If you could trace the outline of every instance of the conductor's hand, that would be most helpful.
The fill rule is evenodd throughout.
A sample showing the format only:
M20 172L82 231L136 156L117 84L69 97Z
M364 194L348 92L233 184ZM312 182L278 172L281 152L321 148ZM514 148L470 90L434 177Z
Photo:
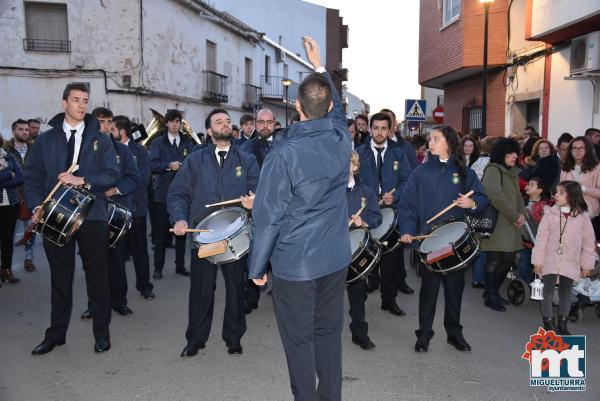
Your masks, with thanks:
M173 171L177 171L180 167L182 164L181 162L177 161L173 161L169 163L169 169Z
M404 243L409 244L413 242L413 236L409 234L405 234L400 237L400 242Z
M383 203L387 206L389 206L393 204L394 198L392 193L388 192L387 192L383 194L382 199Z
M456 205L460 207L465 209L469 209L473 207L475 203L471 198L467 197L464 195L459 193L460 197L455 200Z
M362 227L364 223L360 216L354 215L351 217L351 221L354 226L358 227Z
M175 223L173 233L178 236L182 236L186 234L185 230L188 228L188 225L186 221L184 220L180 220Z
M249 210L251 210L253 206L254 194L250 191L248 196L244 196L240 197L241 201L243 207Z
M253 282L258 286L262 286L266 284L268 280L267 275L268 274L264 274L264 276L260 279L252 279Z
M65 185L82 186L86 183L83 177L74 176L71 173L65 172L58 174L58 180Z
M321 67L322 65L320 57L320 50L319 46L315 40L312 37L307 36L303 37L305 50L306 50L307 56L308 59L313 66L315 70Z

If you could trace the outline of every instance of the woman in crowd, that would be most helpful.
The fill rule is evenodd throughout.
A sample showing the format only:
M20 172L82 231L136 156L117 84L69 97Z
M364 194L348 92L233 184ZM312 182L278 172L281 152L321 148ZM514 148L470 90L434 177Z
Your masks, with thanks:
M461 144L465 158L466 163L468 167L471 167L476 161L480 155L480 150L479 145L475 139L471 135L466 135L461 138Z
M560 168L554 145L546 139L538 139L533 146L530 156L525 158L525 166L519 175L523 182L520 184L524 187L529 179L534 176L542 179L546 187L552 187L558 178L560 173Z
M483 239L481 243L481 250L487 252L487 262L484 273L485 281L484 305L496 311L506 311L505 305L509 302L500 296L499 289L509 269L515 262L515 253L523 248L520 228L523 226L527 212L518 186L518 174L519 170L516 166L519 149L518 143L512 139L502 138L494 146L491 152L490 161L485 170L482 182L483 186L492 206L498 210L498 219L494 230L489 239Z
M2 282L17 283L21 280L13 276L12 269L13 244L15 228L17 220L19 199L17 191L17 187L23 184L22 171L17 161L13 155L5 151L3 147L4 143L0 134L0 239L0 278Z
M558 156L560 162L562 162L566 158L568 151L569 143L574 139L572 135L570 133L564 132L566 133L561 134L557 141L557 158Z
M578 182L581 186L589 217L593 219L595 233L598 238L600 231L597 217L600 213L600 171L593 147L590 141L583 135L572 140L569 144L564 160L561 161L561 166L560 181L570 180Z
M419 165L424 163L426 158L427 150L427 140L425 136L418 134L413 137L412 142L416 152L417 160L417 164Z

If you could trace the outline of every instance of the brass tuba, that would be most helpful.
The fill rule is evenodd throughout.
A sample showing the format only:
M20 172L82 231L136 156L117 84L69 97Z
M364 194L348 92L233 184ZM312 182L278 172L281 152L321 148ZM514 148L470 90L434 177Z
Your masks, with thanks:
M146 130L148 135L146 139L141 143L148 148L153 141L160 136L162 132L166 130L166 122L165 117L154 109L150 108L150 110L152 113L153 117ZM201 142L198 136L191 127L189 123L184 119L181 122L181 131L180 131L183 135L191 137L196 143L200 144Z

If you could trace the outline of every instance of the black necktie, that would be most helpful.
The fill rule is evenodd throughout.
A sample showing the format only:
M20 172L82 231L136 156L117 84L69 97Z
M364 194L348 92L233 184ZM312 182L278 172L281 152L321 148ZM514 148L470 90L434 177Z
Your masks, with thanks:
M377 165L379 184L381 188L382 185L382 173L383 163L382 154L385 149L385 147L375 147L378 153L377 156Z
M174 138L172 144L174 150L177 151L178 149L176 138Z
M75 146L75 133L78 131L74 129L69 130L71 134L67 143L68 147L68 152L67 157L66 166L67 170L69 168L73 161L74 152Z
M220 165L221 169L223 168L225 160L225 157L227 153L227 151L218 151Z

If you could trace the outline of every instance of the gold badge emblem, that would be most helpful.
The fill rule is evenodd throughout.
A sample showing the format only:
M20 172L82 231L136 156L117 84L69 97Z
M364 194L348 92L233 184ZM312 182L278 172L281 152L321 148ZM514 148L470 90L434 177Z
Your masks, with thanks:
M96 152L98 148L98 140L94 140L93 143L93 148L94 152Z
M361 208L364 208L365 207L367 202L365 197L361 197Z
M241 177L242 175L242 168L241 166L237 166L235 169L236 171L236 175L237 177Z
M395 172L397 172L399 168L399 163L398 161L394 161L393 164L394 173Z
M452 182L455 184L459 184L460 182L460 178L458 173L453 173Z
M184 157L186 157L188 153L188 149L186 147L185 149L184 147L183 152Z

